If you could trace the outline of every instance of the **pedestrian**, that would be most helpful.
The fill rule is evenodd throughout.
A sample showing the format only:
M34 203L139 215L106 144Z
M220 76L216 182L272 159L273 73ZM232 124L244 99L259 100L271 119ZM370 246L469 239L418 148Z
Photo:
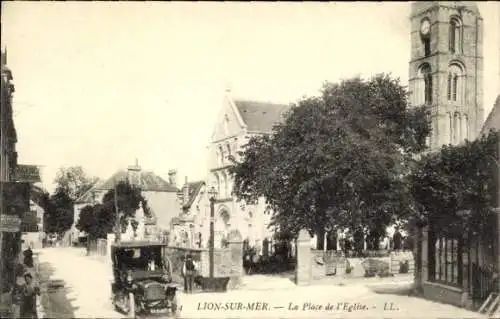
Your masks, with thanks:
M396 250L401 250L402 248L402 244L403 238L401 233L399 232L399 228L397 227L395 227L395 232L393 236L393 249Z
M187 293L192 293L192 290L195 274L197 267L196 263L193 259L192 254L188 254L186 255L182 270L182 274L184 277L184 291Z
M24 276L26 283L23 288L23 298L20 309L21 318L37 318L36 299L37 295L40 295L40 290L38 286L33 282L33 278L31 274L27 272Z
M33 273L34 265L33 256L33 252L31 248L31 245L29 245L23 252L23 263L30 273Z
M26 284L25 279L21 276L16 276L16 280L12 289L12 317L15 319L22 318L21 315L21 309L23 301L23 296L24 288Z

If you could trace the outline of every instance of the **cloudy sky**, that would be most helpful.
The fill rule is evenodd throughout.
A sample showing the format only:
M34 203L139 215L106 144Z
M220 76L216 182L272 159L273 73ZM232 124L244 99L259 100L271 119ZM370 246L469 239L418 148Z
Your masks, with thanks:
M20 163L43 165L44 184L50 190L58 166L82 165L89 174L104 178L138 160L141 166L166 178L169 169L178 169L180 176L188 175L191 180L205 178L207 157L206 150L226 85L230 84L234 95L238 97L279 102L292 102L304 95L316 94L323 81L333 81L357 75L366 76L379 72L389 72L407 82L409 53L409 3L254 3L66 2L2 2L2 48L7 47L9 66L13 72L16 89L14 104ZM488 113L499 90L500 5L496 2L478 3L485 24L484 71L485 108Z

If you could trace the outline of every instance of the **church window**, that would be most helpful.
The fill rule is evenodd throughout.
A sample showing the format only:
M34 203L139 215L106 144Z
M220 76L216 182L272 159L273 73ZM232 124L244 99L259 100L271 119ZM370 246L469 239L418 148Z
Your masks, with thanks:
M455 53L460 53L462 49L461 45L462 43L462 25L460 21L457 17L453 17L450 19L449 30L449 48L450 52Z
M219 157L220 163L218 164L223 165L224 163L224 151L222 146L218 146L220 147L218 148L220 156Z
M433 95L432 86L432 79L431 68L429 64L425 63L419 67L418 71L418 75L415 88L415 94L416 98L415 100L417 105L430 104L432 103L432 93Z
M432 102L432 77L430 65L426 64L421 68L422 76L423 74L424 90L424 103L427 104L431 104Z
M464 76L462 67L456 64L450 64L448 71L447 93L447 97L449 101L457 102L461 102L463 97L462 98L463 90L463 80Z
M216 172L214 175L214 181L216 190L217 188L217 193L220 194L221 192L221 185L220 185L221 183L219 175Z
M425 57L429 56L431 54L430 43L430 38L428 37L424 38L422 40L424 47L424 53Z
M229 161L232 154L231 151L231 146L228 142L226 146L227 150L227 157Z
M229 119L227 115L225 115L223 124L224 126L224 132L226 136L229 134L229 129L228 127Z

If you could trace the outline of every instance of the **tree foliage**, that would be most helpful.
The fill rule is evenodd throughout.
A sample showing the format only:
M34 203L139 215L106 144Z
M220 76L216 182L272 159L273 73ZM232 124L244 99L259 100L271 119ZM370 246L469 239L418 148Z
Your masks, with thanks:
M46 194L42 197L41 204L44 211L44 227L46 232L62 234L72 227L74 218L74 212L73 207L74 201L66 191L65 189L57 188L54 194L50 196Z
M383 234L387 225L411 213L411 193L403 179L409 172L409 165L414 154L425 149L425 141L430 131L427 111L423 108L408 108L406 89L397 80L383 74L366 81L356 77L337 84L325 83L321 96L305 98L292 107L284 122L275 126L271 134L253 136L240 154L241 159L230 170L235 180L234 193L240 199L251 202L263 196L273 212L273 224L284 230L295 234L303 227L314 233L339 228L362 232L375 231Z
M70 167L63 167L59 168L55 178L54 182L57 186L57 188L62 189L68 194L73 201L77 200L79 198L93 186L97 182L98 178L94 177L90 177L86 174L81 166L72 166Z
M492 131L490 133L472 142L467 141L464 145L454 146L449 145L443 146L439 153L426 155L418 164L411 176L412 190L415 199L418 204L420 214L416 215L417 220L424 224L431 224L442 233L452 233L456 234L481 231L493 213L493 208L498 206L498 134Z
M87 233L96 238L105 238L107 234L115 231L117 216L115 206L115 189L111 189L104 195L102 203L91 206L89 205L83 208L76 226L79 230ZM127 224L127 218L133 218L141 202L146 216L150 216L149 208L145 199L141 194L141 190L127 181L122 181L116 184L116 200L118 211L121 216L121 232Z

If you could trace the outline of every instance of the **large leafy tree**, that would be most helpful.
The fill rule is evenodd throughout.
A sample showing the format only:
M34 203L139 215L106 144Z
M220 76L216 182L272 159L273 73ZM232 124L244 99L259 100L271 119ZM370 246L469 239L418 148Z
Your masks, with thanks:
M65 189L57 188L54 194L49 197L46 193L41 202L45 212L44 216L45 232L54 233L62 234L71 228L74 219L73 204L74 202Z
M453 235L483 232L491 227L485 227L493 215L493 207L498 207L498 171L499 167L498 152L498 134L492 131L490 133L472 142L467 141L465 144L457 146L443 146L440 152L424 156L416 167L410 177L412 184L412 190L419 209L415 218L421 225L430 224L440 233Z
M425 141L430 131L427 111L423 108L409 108L405 89L398 80L382 74L367 80L355 78L336 84L326 83L320 96L305 98L292 107L284 122L275 126L271 135L252 136L241 153L241 162L236 162L231 172L235 180L234 194L239 198L250 203L263 196L274 213L272 223L283 231L297 234L299 229L306 228L312 233L321 233L326 229L349 229L352 233L369 232L383 234L387 225L397 220L406 218L412 209L411 196L404 178L409 172L409 166L414 154L425 149Z
M69 195L71 199L75 201L79 198L93 186L97 182L98 178L88 176L85 172L81 166L72 166L70 167L63 167L59 168L54 181L57 186L57 188L62 189Z
M117 184L115 188L110 190L104 195L102 203L94 206L87 206L83 208L80 214L79 220L76 226L79 230L86 232L95 238L105 238L107 234L115 231L116 222L118 217L116 213L118 211L121 217L121 232L127 224L127 218L133 218L141 202L146 215L150 217L150 212L145 199L141 194L141 190L127 181L122 181ZM118 210L114 207L116 202ZM116 190L116 199L115 197Z

